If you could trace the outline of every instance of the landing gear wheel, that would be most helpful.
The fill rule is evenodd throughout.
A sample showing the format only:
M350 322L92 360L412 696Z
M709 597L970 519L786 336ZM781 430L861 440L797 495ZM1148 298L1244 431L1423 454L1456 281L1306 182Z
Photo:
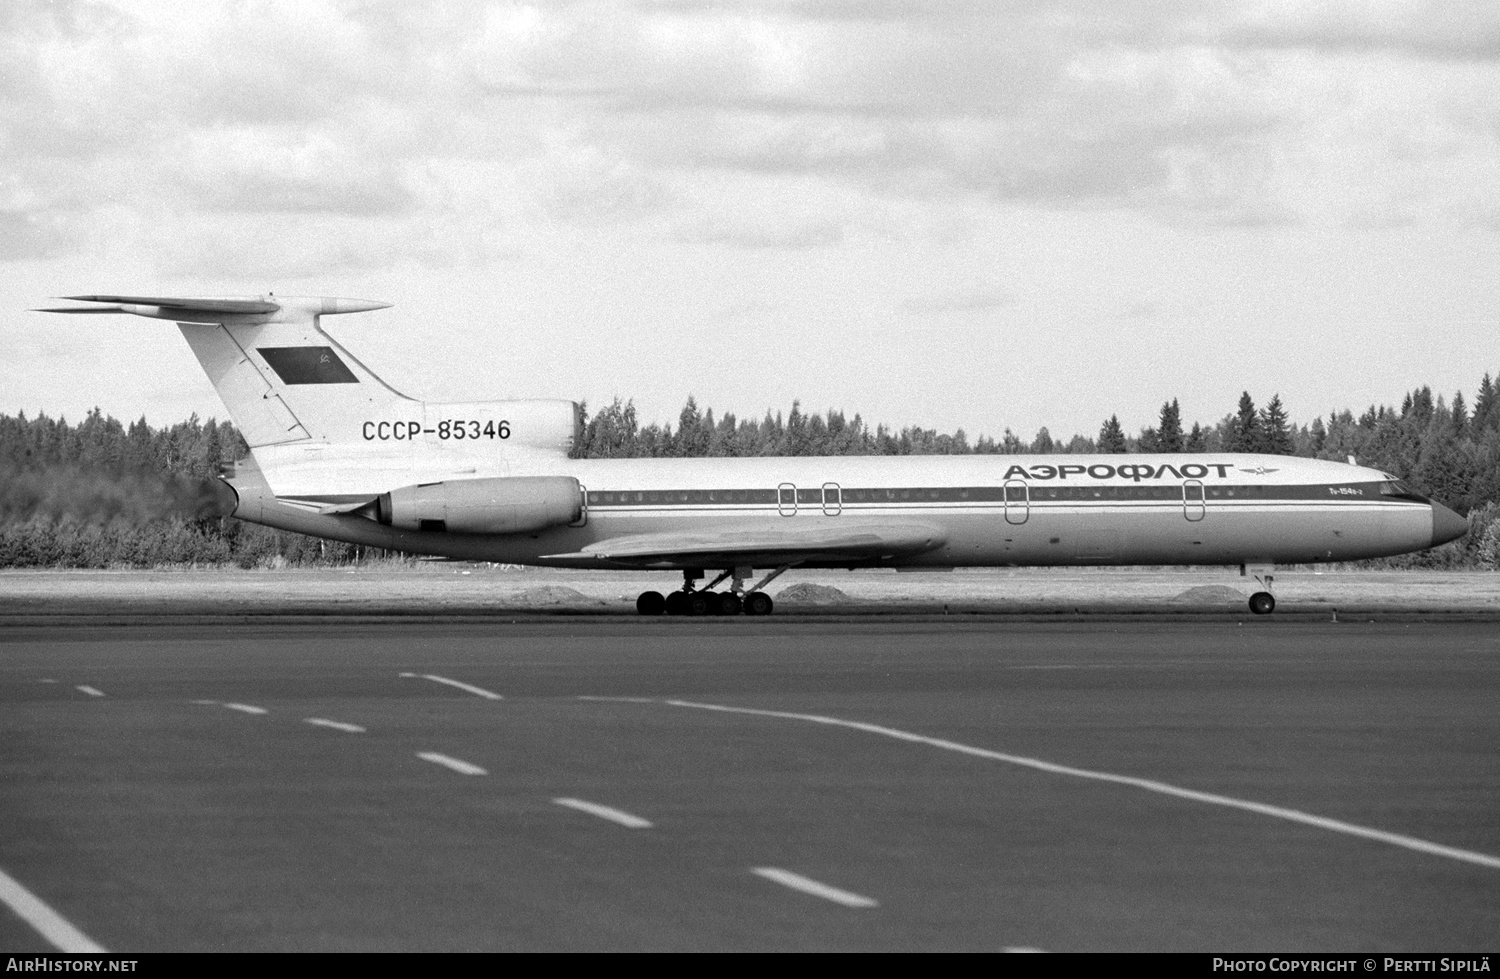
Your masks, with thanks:
M649 616L659 616L666 610L666 600L659 592L647 591L638 596L636 607L639 614Z
M726 616L740 615L742 608L742 600L736 595L728 591L718 596L718 614Z
M716 596L712 593L700 592L693 592L685 595L685 615L700 616L714 614L717 610Z
M676 616L690 614L687 604L688 594L681 591L674 591L666 596L664 600L664 609L666 614Z
M1274 596L1270 593L1262 591L1251 595L1249 601L1249 607L1253 614L1264 615L1272 613L1276 604Z
M745 597L743 604L744 614L754 616L767 616L773 613L774 604L770 596L760 592L753 592Z

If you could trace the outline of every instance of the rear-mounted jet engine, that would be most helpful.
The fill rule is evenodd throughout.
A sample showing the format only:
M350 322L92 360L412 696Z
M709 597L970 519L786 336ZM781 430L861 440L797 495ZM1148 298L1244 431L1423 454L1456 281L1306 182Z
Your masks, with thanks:
M406 530L445 531L455 533L490 534L528 533L578 522L582 515L582 495L580 483L572 477L502 477L423 484L401 488L382 495L375 501L378 522Z

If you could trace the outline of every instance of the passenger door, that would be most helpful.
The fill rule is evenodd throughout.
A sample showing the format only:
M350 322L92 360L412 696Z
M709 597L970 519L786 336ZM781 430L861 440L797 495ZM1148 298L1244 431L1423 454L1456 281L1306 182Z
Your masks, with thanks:
M841 486L835 482L825 482L822 487L822 510L825 515L836 516L840 514L842 506L841 493Z
M795 484L784 482L778 485L777 500L778 510L781 515L785 517L795 516L798 508L797 491Z
M1021 480L1007 480L1004 486L1004 508L1005 518L1008 523L1015 525L1025 524L1029 516L1029 484Z
M1195 522L1203 520L1206 514L1206 503L1203 483L1199 480L1191 479L1184 481L1182 487L1184 516L1188 521Z

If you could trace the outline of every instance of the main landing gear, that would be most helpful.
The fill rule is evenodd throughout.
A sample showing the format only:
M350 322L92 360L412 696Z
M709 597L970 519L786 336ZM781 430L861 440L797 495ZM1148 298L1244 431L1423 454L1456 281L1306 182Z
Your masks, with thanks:
M769 616L774 608L774 601L760 589L792 566L784 564L747 589L743 583L752 573L751 567L743 566L724 571L703 589L696 588L696 583L704 577L702 569L685 569L683 589L664 596L654 591L642 592L635 605L639 614L649 616L665 614L683 616L734 615ZM714 593L713 587L728 578L733 579L729 590Z

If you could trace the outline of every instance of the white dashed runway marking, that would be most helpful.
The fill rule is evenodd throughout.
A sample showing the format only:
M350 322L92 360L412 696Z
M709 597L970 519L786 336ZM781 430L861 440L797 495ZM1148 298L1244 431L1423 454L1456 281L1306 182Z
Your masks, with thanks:
M450 686L481 697L492 700L499 700L504 699L501 695L488 690L453 679L431 674L419 674L408 672L399 673L400 678L419 678Z
M264 715L270 713L266 708L235 702L222 702L210 699L196 699L189 702L195 705L220 706L233 710L254 715Z
M94 697L103 697L106 695L103 692L92 686L86 685L79 685L74 688L88 695Z
M766 867L753 868L752 872L759 876L795 890L852 908L872 908L878 906L878 902L868 897L840 889L780 868Z
M557 798L552 801L557 805L578 810L632 829L650 829L653 825L650 821L619 809L574 798Z
M349 733L365 733L367 729L359 725L321 718L304 718L305 723L316 726L324 727Z
M709 704L667 699L666 704L679 707L803 721L851 729L1050 773L1127 786L1176 798L1246 811L1493 869L1500 869L1500 857L1448 846L1413 837L1363 826L1282 807L1184 788L1153 780L1062 765L1028 757L1008 754L873 724L817 715Z
M480 766L436 752L419 752L416 757L437 764L464 775L488 775L487 771Z
M108 951L84 934L39 898L4 872L0 870L0 899L57 949L69 954L103 954Z

